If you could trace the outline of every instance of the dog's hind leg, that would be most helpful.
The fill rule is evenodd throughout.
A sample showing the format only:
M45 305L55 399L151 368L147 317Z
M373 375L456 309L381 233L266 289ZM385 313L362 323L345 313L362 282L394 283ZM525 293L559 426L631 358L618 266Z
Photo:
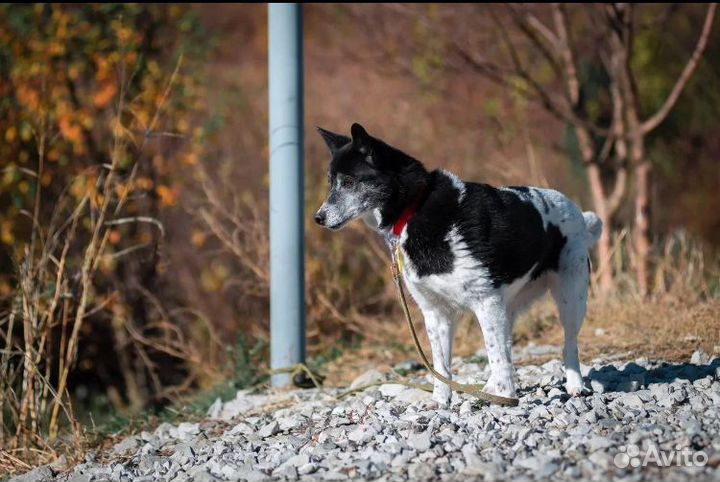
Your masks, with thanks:
M568 243L562 251L560 256L557 274L551 277L550 288L553 297L558 308L559 315L564 331L564 346L563 353L566 376L566 389L569 394L574 396L581 395L583 388L583 382L580 367L577 338L586 314L589 279L589 268L587 248L584 242L579 241L574 244Z
M491 374L483 390L489 393L506 397L516 397L513 378L514 372L511 358L512 342L511 334L512 328L512 322L502 297L498 295L486 299L474 310L480 324L485 342Z

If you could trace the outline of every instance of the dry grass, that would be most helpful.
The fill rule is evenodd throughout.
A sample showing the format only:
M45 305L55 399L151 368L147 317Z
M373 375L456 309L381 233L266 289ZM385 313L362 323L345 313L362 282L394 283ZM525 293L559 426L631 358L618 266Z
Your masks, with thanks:
M166 387L161 383L153 354L158 353L181 360L183 364L208 367L209 354L218 341L207 323L197 323L194 330L199 340L207 342L205 347L199 348L180 321L183 316L167 312L152 293L144 293L156 306L156 317L140 328L122 301L124 294L98 281L98 275L122 257L131 256L139 246L110 251L110 235L117 226L128 224L150 224L162 234L163 226L157 219L127 210L139 166L137 158L128 167L127 160L143 150L145 139L135 143L128 127L122 123L123 114L131 109L125 102L125 86L129 79L122 76L109 163L90 168L76 177L47 210L42 206L41 183L46 153L52 137L44 114L37 119L34 128L39 160L36 170L28 173L34 178L36 193L33 211L26 213L33 223L29 243L17 244L12 256L15 263L15 285L5 311L0 313L0 467L3 473L20 472L55 459L60 454L66 454L71 461L81 458L87 447L86 429L80 424L69 388L90 323L101 313L108 315L101 318L114 338L116 352L108 355L117 356L121 378L109 388L108 399L121 405L128 400L141 408L148 400L141 394L143 379L149 379L158 397L181 393L195 378L189 375L180 386ZM175 78L179 62L147 130L152 131ZM210 331L209 341L199 332ZM41 214L51 211L49 218Z
M690 304L678 299L663 299L633 303L613 301L596 301L591 304L589 317L580 335L580 342L585 360L602 353L628 352L637 357L641 356L672 361L687 361L694 350L702 348L708 353L720 355L720 300L716 299ZM562 340L561 330L554 327L543 336L546 342L560 344Z

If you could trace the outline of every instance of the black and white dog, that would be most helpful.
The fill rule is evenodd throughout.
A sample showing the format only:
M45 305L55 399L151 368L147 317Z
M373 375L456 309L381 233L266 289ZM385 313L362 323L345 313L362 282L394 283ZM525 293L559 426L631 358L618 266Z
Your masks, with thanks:
M588 251L597 241L602 231L602 223L594 213L580 211L574 203L558 191L529 187L492 187L485 184L462 181L452 173L442 170L428 172L419 161L369 134L358 124L353 124L350 137L319 129L332 155L329 172L330 193L314 217L316 223L336 231L358 216L385 237L391 245L399 244L404 260L404 277L407 287L422 311L431 345L435 370L450 378L454 327L461 312L472 311L479 321L485 341L491 374L484 391L506 397L516 397L511 356L511 331L518 314L549 289L557 305L565 336L564 359L567 393L578 396L583 388L576 337L585 318L590 271ZM449 403L452 392L447 385L435 380L433 399L443 406Z

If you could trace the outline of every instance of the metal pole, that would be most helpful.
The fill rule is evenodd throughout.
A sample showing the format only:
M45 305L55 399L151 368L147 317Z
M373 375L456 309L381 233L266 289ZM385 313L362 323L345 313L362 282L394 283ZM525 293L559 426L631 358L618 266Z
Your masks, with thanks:
M268 4L269 67L269 132L270 172L270 260L271 288L270 294L271 336L271 368L275 369L288 367L305 361L304 249L303 138L303 69L302 8L300 4ZM272 385L277 387L290 384L290 374L272 375Z

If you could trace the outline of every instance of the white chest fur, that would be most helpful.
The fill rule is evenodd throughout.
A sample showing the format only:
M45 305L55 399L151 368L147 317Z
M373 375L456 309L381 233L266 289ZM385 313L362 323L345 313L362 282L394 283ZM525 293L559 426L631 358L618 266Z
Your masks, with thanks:
M419 276L410 259L402 248L405 234L401 238L401 247L404 263L403 275L410 291L418 303L422 305L426 303L440 303L451 306L457 310L473 310L479 299L489 292L494 290L487 271L476 259L472 257L467 246L453 227L446 238L450 245L453 256L453 268L450 272L425 276Z

